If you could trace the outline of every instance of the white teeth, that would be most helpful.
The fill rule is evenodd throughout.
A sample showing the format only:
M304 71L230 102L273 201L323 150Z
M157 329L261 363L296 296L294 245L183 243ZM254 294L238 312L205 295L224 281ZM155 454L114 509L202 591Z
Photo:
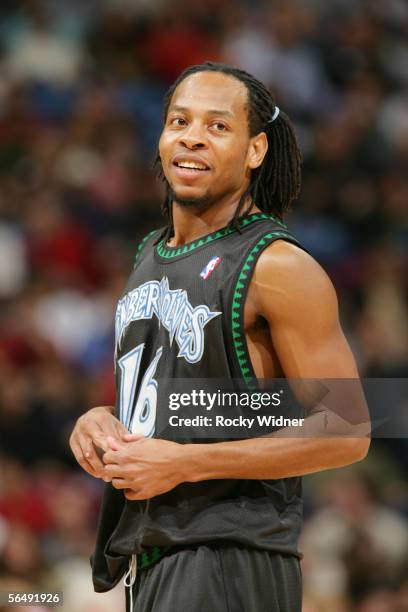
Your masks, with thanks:
M194 162L185 160L177 163L177 166L191 169L206 170L206 166L198 162Z

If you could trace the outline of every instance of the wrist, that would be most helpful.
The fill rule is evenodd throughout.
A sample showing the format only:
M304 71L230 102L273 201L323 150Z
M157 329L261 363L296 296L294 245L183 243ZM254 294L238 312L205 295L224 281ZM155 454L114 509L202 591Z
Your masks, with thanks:
M210 450L214 452L214 445L208 444L183 444L182 446L182 470L184 482L197 482L210 479L213 477L209 468L209 460Z

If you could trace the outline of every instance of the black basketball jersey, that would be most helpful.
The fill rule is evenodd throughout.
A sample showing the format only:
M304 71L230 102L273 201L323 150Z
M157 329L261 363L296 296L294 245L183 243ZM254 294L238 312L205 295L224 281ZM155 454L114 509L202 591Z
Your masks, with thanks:
M148 234L139 247L134 266L123 295L118 302L115 321L116 339L115 363L117 392L117 415L130 431L142 431L145 436L157 436L158 416L169 396L173 379L239 379L249 385L255 378L244 335L244 305L253 270L261 252L275 240L282 239L298 244L284 224L270 215L255 213L241 221L240 231L227 226L184 246L170 247L158 240L161 230ZM146 501L129 501L109 484L105 486L93 564L95 590L102 591L113 587L127 568L128 556L151 546L192 545L209 541L232 541L246 546L299 556L297 545L301 524L302 507L300 478L275 480L256 480L224 479L181 484L169 492Z

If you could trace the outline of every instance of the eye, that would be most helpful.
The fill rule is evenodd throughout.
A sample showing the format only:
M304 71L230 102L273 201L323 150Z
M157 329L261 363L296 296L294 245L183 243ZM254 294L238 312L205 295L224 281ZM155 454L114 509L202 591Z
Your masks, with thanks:
M170 121L170 125L177 127L181 127L185 126L187 122L186 121L184 118L180 117L175 117Z
M223 123L219 121L217 121L212 124L214 128L215 126L216 131L226 131L227 129L226 125Z

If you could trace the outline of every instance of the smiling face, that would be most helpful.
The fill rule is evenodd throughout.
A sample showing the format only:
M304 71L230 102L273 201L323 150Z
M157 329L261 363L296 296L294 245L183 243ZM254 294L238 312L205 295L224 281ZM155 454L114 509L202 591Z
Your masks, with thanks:
M249 186L251 171L261 164L267 149L267 139L264 132L250 138L248 124L248 95L246 87L241 81L223 73L206 71L194 74L184 79L176 89L171 99L163 131L159 143L159 151L164 174L170 187L170 192L173 200L182 206L208 207L212 205L237 201Z

